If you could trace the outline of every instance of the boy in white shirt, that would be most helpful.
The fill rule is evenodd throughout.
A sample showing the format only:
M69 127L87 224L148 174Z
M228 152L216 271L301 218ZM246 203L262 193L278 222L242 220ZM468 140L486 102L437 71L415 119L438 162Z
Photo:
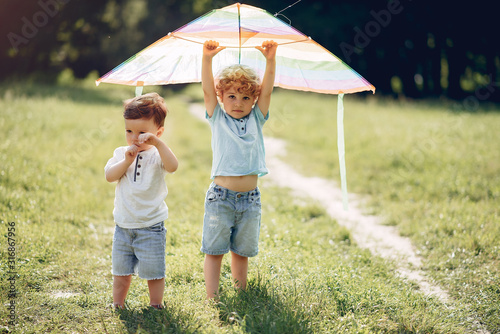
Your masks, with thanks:
M168 173L174 173L179 165L177 159L171 150L160 138L164 131L164 121L167 113L167 109L163 98L156 93L150 93L125 101L124 114L127 146L118 147L105 166L105 175L108 182L116 182L114 218L116 224L113 242L112 258L113 288L113 305L117 308L124 308L125 299L131 283L132 273L149 281L150 306L161 309L165 282L165 252L166 232L164 221L168 216L168 208L164 200L168 193L164 177Z

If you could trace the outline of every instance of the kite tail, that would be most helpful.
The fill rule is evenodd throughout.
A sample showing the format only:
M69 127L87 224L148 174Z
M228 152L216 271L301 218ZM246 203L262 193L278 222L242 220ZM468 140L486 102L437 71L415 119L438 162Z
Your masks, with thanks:
M338 95L337 118L337 125L338 141L337 139L338 147L339 162L341 181L341 185L343 205L344 210L348 212L348 204L347 189L346 176L345 155L344 132L343 122L344 114L343 100L344 94L342 93Z
M143 81L139 81L138 80L137 85L135 89L135 95L136 97L142 95L143 90L144 86L144 82Z

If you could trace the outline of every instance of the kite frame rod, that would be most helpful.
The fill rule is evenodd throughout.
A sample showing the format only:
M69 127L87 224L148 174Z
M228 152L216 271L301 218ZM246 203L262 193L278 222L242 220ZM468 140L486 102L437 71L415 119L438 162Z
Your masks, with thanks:
M200 42L183 37L181 37L174 33L170 33L170 34L172 37L184 40L190 42L203 45L204 43L205 42ZM277 44L280 45L285 45L303 42L310 41L311 41L311 38L309 37L303 38L305 39L295 41L280 43ZM220 45L228 48L255 48L255 46L228 46Z
M239 58L238 63L241 64L241 25L240 8L240 3L237 3L238 13L238 30L239 38L238 36L239 42Z

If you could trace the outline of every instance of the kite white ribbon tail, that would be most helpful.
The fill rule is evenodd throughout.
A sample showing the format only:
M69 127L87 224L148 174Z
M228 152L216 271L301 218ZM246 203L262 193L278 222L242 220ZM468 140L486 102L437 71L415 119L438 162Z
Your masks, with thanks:
M345 154L344 131L343 123L344 113L343 100L344 94L342 93L338 95L337 118L337 125L338 141L337 139L340 172L341 180L341 186L343 205L344 210L348 212L348 203L347 188L346 177Z
M135 91L135 95L136 97L142 95L143 89L145 87L141 86L136 86Z

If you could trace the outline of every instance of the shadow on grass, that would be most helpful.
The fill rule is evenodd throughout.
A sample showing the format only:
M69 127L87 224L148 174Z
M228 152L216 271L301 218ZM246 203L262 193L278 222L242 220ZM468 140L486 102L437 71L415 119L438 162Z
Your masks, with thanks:
M126 96L123 88L115 90L110 87L104 87L101 89L86 83L76 83L64 85L60 85L53 83L37 82L26 80L27 81L0 82L0 90L4 93L0 94L8 98L57 98L63 100L70 100L76 102L90 104L117 104L116 97L122 95ZM131 97L133 95L133 88L129 88ZM118 93L119 90L123 91Z
M150 307L139 309L126 309L117 311L120 319L124 324L127 333L197 333L198 331L204 324L201 324L189 314L184 314L170 306L163 306L166 308L159 310ZM108 328L106 328L106 332L108 332ZM109 331L110 333L114 331Z
M0 98L9 96L13 98L47 98L51 97L90 105L94 104L120 106L125 99L133 98L135 95L135 87L122 85L110 84L102 84L96 88L94 80L77 80L67 83L46 82L42 80L29 79L23 80L19 79L15 79L11 81L0 81ZM173 85L169 86L149 86L144 88L144 94L153 91L157 92L164 97L168 97L183 89L186 85Z
M220 321L225 324L232 325L238 324L245 332L252 333L285 333L289 334L294 333L313 333L310 322L309 316L302 311L299 305L294 305L294 302L285 297L281 293L277 293L279 288L259 276L253 280L249 280L247 290L230 296L222 291L220 297L220 301L217 305L219 312Z

